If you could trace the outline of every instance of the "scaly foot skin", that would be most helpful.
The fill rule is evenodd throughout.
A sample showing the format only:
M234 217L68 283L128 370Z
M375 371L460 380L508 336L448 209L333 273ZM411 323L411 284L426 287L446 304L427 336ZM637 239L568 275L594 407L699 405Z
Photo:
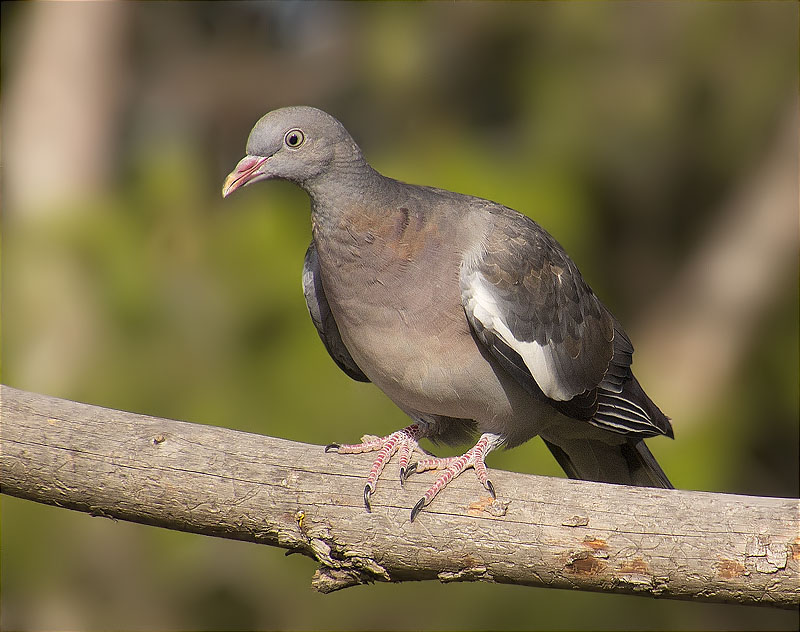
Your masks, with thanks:
M494 487L489 478L484 458L494 449L502 443L502 439L497 435L485 432L480 438L475 446L459 457L435 458L429 458L423 459L412 465L406 470L406 477L412 473L436 469L441 469L445 470L417 503L411 511L411 519L412 523L423 507L429 504L433 499L450 481L468 468L473 467L480 482L491 494L493 498L496 498Z
M403 429L397 431L386 437L379 437L371 435L363 435L361 444L330 444L325 448L325 452L335 451L341 454L354 454L375 451L379 451L371 467L364 490L364 500L366 509L369 513L371 509L369 500L374 491L379 477L385 466L395 453L399 453L400 477L402 485L409 474L409 464L410 457L414 450L422 451L418 444L418 440L422 437L422 431L419 424L413 424Z

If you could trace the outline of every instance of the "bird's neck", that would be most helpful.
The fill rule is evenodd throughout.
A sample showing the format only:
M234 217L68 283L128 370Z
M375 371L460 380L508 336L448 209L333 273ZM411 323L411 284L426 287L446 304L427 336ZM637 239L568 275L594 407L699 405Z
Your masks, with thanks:
M390 186L394 181L382 175L363 160L343 164L302 184L302 186L310 196L312 204L312 220L316 224L339 224L353 213L363 213L367 207L381 208L383 199L394 189Z

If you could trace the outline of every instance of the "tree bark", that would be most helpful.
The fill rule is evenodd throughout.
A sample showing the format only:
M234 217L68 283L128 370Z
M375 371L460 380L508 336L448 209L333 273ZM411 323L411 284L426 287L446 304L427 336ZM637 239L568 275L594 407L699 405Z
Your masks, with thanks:
M68 401L2 386L0 392L0 491L18 497L116 519L282 547L315 558L320 565L312 584L323 593L366 582L435 579L442 581L484 581L644 595L666 598L796 608L800 602L800 503L794 499L754 497L692 491L639 488L492 471L499 500L492 501L470 475L456 479L411 524L410 509L431 482L430 474L412 476L401 489L396 466L389 465L372 499L372 513L364 511L364 480L373 456L325 454L321 447L221 428L157 418Z

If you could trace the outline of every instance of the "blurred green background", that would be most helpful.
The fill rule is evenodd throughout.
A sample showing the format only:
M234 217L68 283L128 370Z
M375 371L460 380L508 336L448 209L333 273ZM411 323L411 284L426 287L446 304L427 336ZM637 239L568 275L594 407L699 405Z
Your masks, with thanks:
M190 3L2 3L2 381L11 386L115 408L235 428L320 444L399 429L407 420L376 388L351 381L328 358L307 315L300 286L302 259L310 237L308 200L286 183L261 184L222 202L220 184L243 154L247 133L260 115L276 107L300 103L322 107L343 121L376 169L394 177L494 199L532 215L561 241L634 339L636 371L649 393L674 420L676 441L650 440L651 448L678 488L796 497L798 490L798 245L797 185L798 7L796 3ZM314 564L276 549L116 522L2 496L2 629L797 629L797 613L508 586L429 583L359 587L323 597L308 587ZM561 476L550 454L536 441L489 457L491 467Z

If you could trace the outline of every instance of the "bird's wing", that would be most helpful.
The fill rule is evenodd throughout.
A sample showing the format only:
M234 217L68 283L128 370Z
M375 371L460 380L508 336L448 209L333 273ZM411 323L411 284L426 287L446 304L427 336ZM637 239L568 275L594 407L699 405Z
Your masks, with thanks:
M468 319L477 337L509 372L530 392L540 391L559 409L574 417L590 420L597 408L597 388L602 382L614 355L614 319L585 282L577 268L557 242L534 221L509 209L494 212L491 226L480 247L465 257L460 272L462 302Z
M306 253L303 268L303 288L307 306L312 320L323 343L330 356L336 363L348 376L357 381L366 382L370 381L353 359L342 339L337 325L329 306L322 284L316 248L313 239Z

